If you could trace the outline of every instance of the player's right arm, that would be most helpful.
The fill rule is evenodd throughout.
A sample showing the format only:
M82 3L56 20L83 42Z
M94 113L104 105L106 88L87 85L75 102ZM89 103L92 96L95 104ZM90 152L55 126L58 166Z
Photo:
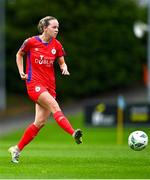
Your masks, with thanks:
M23 62L24 58L23 58L25 54L29 51L30 45L29 40L31 39L29 38L25 40L19 50L16 55L16 61L19 73L22 80L27 80L28 76L29 75L25 74L24 69L24 63Z
M25 56L25 51L24 53L21 49L17 52L16 57L16 61L19 73L22 80L27 80L28 76L27 78L27 74L24 73L24 68L23 59L24 54Z

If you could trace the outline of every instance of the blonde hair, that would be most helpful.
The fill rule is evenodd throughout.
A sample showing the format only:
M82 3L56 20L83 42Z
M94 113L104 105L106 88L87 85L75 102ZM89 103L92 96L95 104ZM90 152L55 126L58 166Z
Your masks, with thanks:
M56 19L55 17L51 16L47 16L43 18L39 21L39 22L37 27L40 34L41 32L41 35L44 31L44 28L48 26L49 25L49 21Z

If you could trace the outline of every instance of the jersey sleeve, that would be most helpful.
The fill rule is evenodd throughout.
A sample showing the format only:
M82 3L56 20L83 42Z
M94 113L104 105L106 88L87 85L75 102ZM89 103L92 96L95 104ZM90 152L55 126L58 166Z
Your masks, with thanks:
M23 43L20 48L20 50L26 53L29 51L30 47L30 38L29 38L27 39L23 42Z
M57 55L56 53L57 57L65 56L66 54L63 47L59 41L57 41Z

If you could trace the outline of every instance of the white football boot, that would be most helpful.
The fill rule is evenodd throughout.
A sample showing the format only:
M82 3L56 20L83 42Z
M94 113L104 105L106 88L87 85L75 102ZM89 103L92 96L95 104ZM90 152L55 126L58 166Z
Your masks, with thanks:
M11 159L12 157L11 162L15 163L19 163L19 160L20 152L17 146L13 146L9 148L8 151L11 155Z
M73 134L73 138L74 138L76 143L78 144L82 143L82 135L83 135L81 130L79 129L75 130L75 132Z

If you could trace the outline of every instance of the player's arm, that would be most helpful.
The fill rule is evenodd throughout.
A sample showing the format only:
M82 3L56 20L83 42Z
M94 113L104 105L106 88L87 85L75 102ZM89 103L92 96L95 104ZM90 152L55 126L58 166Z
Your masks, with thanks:
M62 56L58 58L58 62L63 75L70 75L70 74L68 70L67 66L65 62L64 56Z
M25 52L24 52L20 50L19 50L16 55L16 61L20 76L22 80L26 80L27 78L27 74L24 73L24 66L23 61L23 57L25 54Z

